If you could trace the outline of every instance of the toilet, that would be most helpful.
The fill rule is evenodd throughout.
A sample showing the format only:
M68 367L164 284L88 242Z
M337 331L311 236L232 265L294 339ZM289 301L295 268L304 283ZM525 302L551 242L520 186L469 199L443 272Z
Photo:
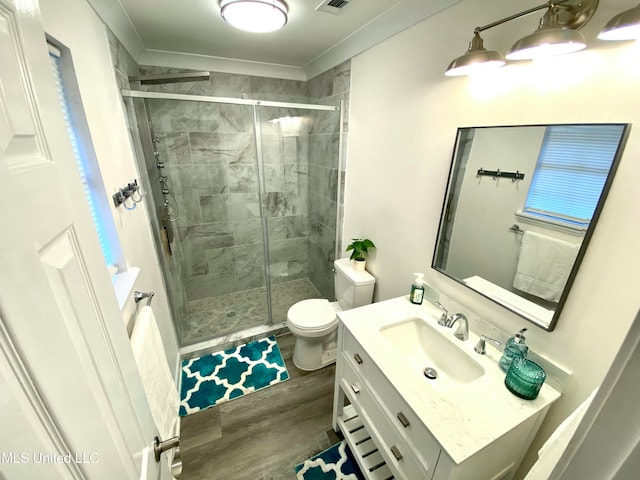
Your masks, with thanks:
M287 315L287 326L296 339L293 356L293 362L296 367L302 370L309 371L316 370L336 361L336 342L338 321L337 312L370 304L372 300L375 278L366 271L356 271L347 257L334 262L335 271L334 286L337 302L330 302L326 299L309 299L298 302L289 309Z

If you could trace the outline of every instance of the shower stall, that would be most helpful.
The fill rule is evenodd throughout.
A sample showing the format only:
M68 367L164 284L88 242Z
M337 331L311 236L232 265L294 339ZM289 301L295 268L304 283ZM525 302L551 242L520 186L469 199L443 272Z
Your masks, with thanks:
M158 254L181 347L191 346L257 327L267 331L284 327L289 306L305 298L333 298L333 261L338 253L341 182L341 155L343 144L341 109L336 106L131 90L124 90L124 95L143 185L146 189Z

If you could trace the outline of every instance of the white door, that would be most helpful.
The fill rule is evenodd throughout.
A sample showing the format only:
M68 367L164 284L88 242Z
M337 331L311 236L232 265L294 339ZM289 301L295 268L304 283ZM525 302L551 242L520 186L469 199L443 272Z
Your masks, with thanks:
M36 0L0 0L0 311L0 479L149 479L168 478L168 468L155 462L151 447L156 431L87 206L58 101Z

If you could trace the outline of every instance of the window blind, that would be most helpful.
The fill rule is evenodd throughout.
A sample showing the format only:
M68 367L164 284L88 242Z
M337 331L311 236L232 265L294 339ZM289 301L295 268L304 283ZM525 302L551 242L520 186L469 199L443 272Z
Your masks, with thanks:
M92 187L92 179L89 174L91 170L83 153L82 146L72 120L71 112L67 95L66 96L60 65L60 52L54 47L49 44L49 54L56 84L58 94L64 117L66 127L72 147L76 163L82 182L83 189L90 209L91 215L98 237L103 256L108 267L115 267L116 262L115 255L111 247L105 225L98 208L98 200Z
M536 167L525 205L525 212L560 220L571 224L588 225L593 215L611 166L615 157L624 127L623 125L560 125L547 127Z

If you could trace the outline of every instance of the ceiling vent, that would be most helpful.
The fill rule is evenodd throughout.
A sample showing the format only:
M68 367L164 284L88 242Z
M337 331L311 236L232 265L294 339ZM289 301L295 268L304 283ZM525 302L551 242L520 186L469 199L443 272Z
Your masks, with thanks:
M332 14L337 15L341 14L344 9L350 4L352 0L324 0L321 4L317 6L315 10L318 11Z

